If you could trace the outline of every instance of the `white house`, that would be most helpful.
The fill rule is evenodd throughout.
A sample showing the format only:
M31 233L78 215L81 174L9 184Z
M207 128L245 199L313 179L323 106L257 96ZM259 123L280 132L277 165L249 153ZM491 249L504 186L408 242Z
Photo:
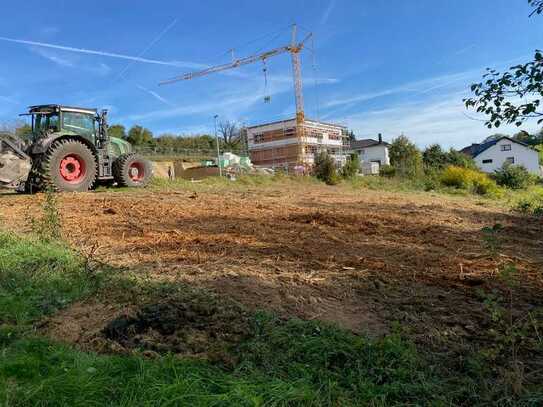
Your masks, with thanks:
M503 166L503 164L507 162L512 164L524 166L530 173L541 176L541 169L539 163L539 153L529 146L523 143L508 137L504 136L479 144L473 144L460 151L472 157L477 165L483 172L492 173Z
M361 168L363 173L372 174L378 173L381 165L389 165L390 163L388 147L389 143L383 142L381 134L378 135L378 140L370 139L366 139L351 141L351 150L358 155L361 163Z

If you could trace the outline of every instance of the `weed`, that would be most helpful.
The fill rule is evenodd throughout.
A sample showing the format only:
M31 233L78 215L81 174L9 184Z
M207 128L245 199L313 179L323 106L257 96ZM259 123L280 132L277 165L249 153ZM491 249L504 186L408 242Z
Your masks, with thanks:
M483 241L485 247L493 257L497 255L499 250L501 246L501 242L498 234L502 231L503 227L501 224L497 223L490 227L485 227L481 229L483 236Z
M41 206L41 213L39 217L30 216L30 225L33 232L42 240L47 242L59 240L61 237L61 219L58 207L57 195L51 190L49 189L44 192L45 199Z

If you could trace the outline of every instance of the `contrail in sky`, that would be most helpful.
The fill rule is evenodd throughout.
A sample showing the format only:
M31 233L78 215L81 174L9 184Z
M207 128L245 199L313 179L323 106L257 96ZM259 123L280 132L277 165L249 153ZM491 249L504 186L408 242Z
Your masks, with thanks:
M166 27L166 28L162 30L156 38L154 38L152 42L141 52L134 58L142 58L144 54L148 52L177 22L179 20L175 19ZM131 60L123 69L117 76L117 78L122 77L123 75L129 68L131 66L136 62L135 60Z
M144 86L137 84L135 84L136 87L141 90L149 94L161 102L171 107L175 106L174 105L168 101L168 100L161 96L156 92L144 87Z
M130 60L136 62L168 66L191 68L205 68L206 65L191 62L177 61L165 61L127 55L96 50L85 49L40 42L18 39L4 37L0 37L0 41L3 41L28 45L48 48L62 50L72 52L109 57Z

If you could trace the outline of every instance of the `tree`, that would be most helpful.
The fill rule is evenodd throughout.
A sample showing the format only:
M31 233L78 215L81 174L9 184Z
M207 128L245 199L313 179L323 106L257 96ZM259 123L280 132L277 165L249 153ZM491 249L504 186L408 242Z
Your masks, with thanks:
M113 125L108 126L108 133L110 137L120 138L121 139L125 139L127 138L125 126L119 124L115 124Z
M127 141L133 145L138 146L149 144L151 144L153 140L153 135L150 130L138 125L134 125L128 132Z
M422 154L423 163L425 168L429 168L442 169L447 163L447 153L443 150L439 144L432 144L426 148Z
M239 128L236 122L227 120L229 121L221 121L217 128L219 136L222 140L226 148L231 148L237 146L241 141Z
M402 135L393 140L389 148L389 153L391 165L395 167L397 175L408 177L416 177L420 175L422 171L422 155L416 146L406 136Z
M358 173L360 169L360 162L359 155L355 153L356 154L352 154L348 157L346 162L341 171L341 173L342 177L347 179L355 177Z
M528 0L528 2L534 9L530 15L531 16L535 14L541 14L543 11L543 0Z
M471 90L474 94L473 98L464 99L465 107L475 109L478 113L483 113L488 116L485 125L489 128L498 127L503 123L520 125L527 120L537 118L539 123L543 122L543 112L540 105L543 94L543 53L536 49L533 61L510 67L508 71L501 73L493 69L487 68L487 72L483 77L483 81L471 85ZM527 0L534 9L530 16L543 13L543 0Z
M15 135L18 139L26 141L30 140L30 139L32 135L32 126L28 124L25 123L15 128Z
M28 141L31 137L32 127L23 120L17 119L12 121L0 123L0 132L6 132L11 134L19 140L24 141Z
M345 135L348 139L351 142L356 140L356 138L354 132L351 130L346 130Z
M338 178L334 159L325 151L321 151L315 156L314 167L314 175L319 179L329 185L334 185L338 183Z
M449 165L466 168L475 170L478 168L475 162L472 157L461 152L451 148L447 154L447 165Z

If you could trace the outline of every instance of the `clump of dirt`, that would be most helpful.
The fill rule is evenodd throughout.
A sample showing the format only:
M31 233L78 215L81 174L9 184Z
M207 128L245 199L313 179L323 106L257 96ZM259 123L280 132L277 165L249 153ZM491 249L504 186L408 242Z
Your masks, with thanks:
M227 362L226 352L234 345L248 337L250 332L249 315L242 309L232 304L192 301L170 300L166 302L149 304L142 307L132 316L127 315L119 316L108 323L102 330L102 335L109 340L115 342L126 350L137 350L151 352L202 356L213 360L219 359Z

